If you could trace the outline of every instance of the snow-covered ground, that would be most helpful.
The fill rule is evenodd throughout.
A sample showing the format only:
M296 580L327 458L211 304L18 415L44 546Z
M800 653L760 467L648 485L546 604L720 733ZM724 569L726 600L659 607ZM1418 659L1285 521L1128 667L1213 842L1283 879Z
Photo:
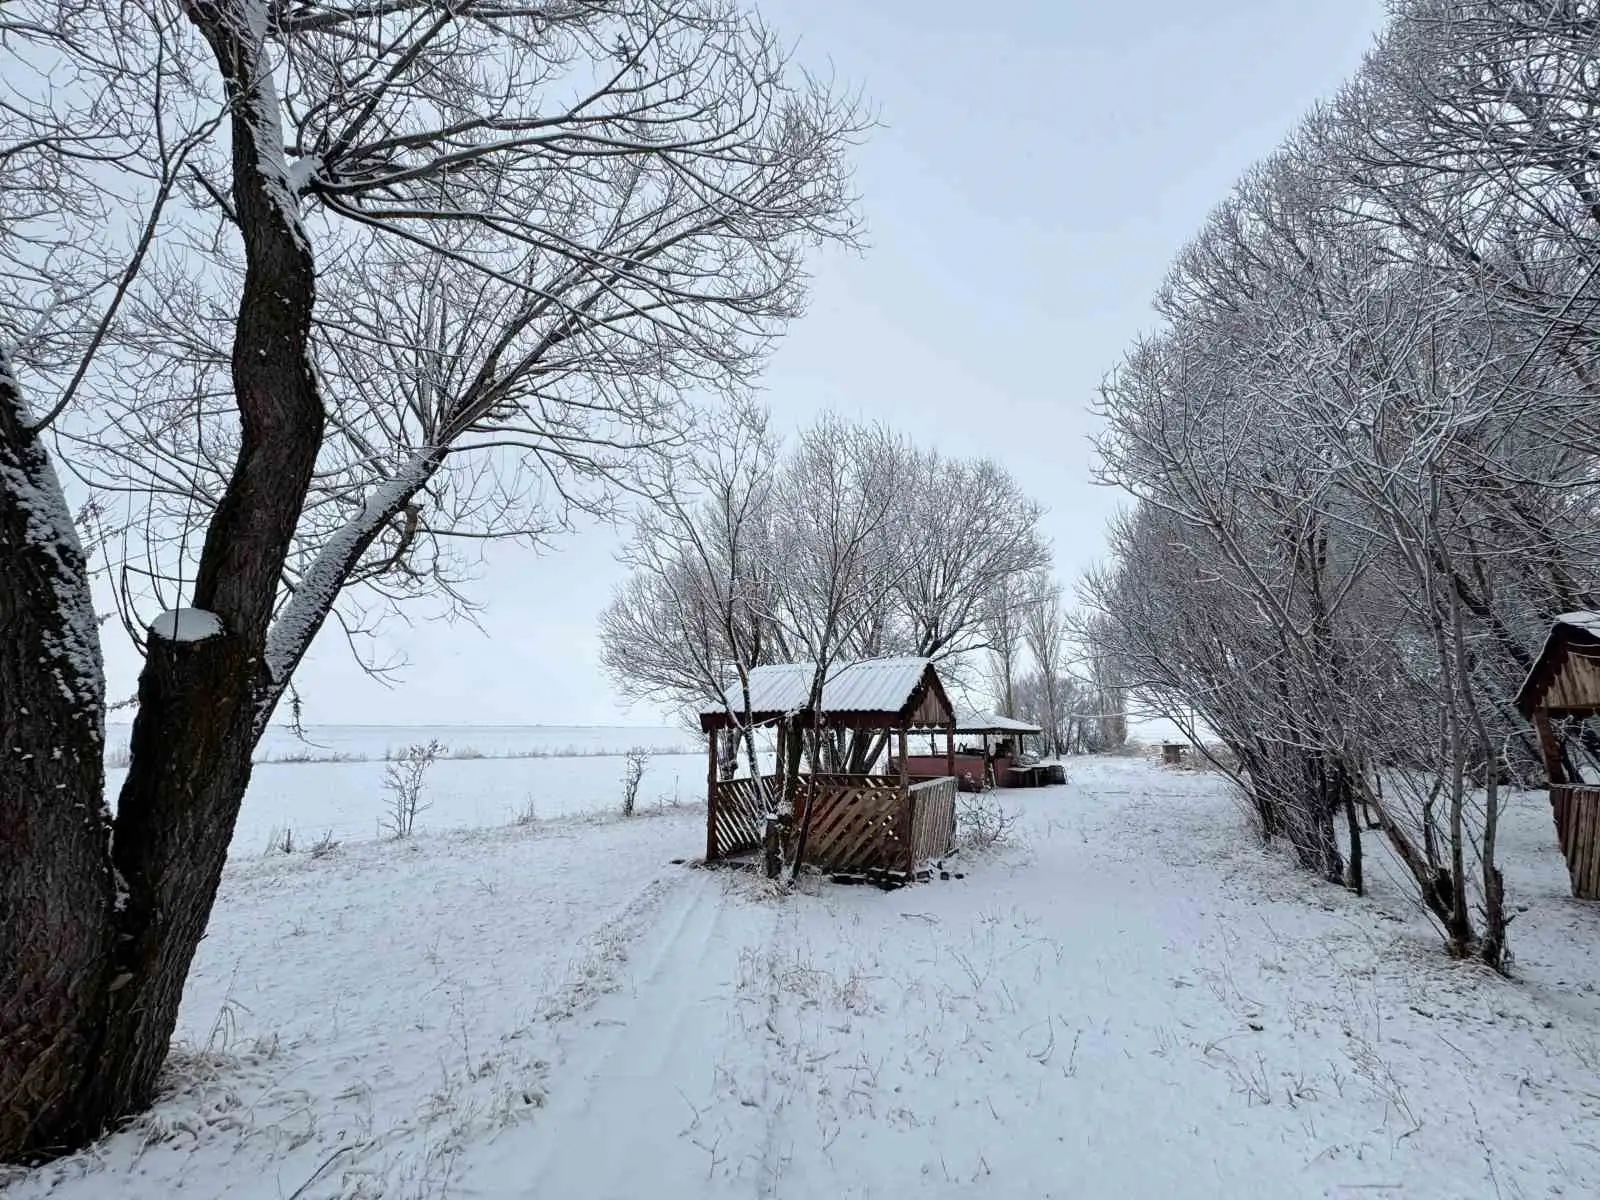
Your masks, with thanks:
M1570 900L1543 797L1518 805L1503 833L1519 960L1514 982L1450 961L1371 855L1376 895L1364 901L1308 879L1253 843L1219 779L1108 759L1074 762L1070 786L1007 794L1025 813L1013 846L959 863L964 876L888 893L816 882L781 900L742 873L694 869L704 811L668 808L631 821L570 821L346 845L332 855L234 859L185 999L174 1093L151 1114L90 1152L12 1181L15 1199L397 1197L1093 1197L1588 1197L1600 1192L1600 909ZM334 772L300 767L308 789L341 787Z

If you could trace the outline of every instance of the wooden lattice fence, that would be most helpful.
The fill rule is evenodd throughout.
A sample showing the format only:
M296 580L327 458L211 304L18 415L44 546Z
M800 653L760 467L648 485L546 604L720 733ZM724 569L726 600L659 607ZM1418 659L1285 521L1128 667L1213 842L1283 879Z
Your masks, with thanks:
M949 777L905 786L897 776L820 774L801 777L797 806L802 813L808 800L811 808L805 862L834 873L883 872L914 873L923 865L949 852L953 836L957 780ZM716 786L716 804L709 830L708 858L715 859L759 849L767 811L777 802L778 776L756 779L745 778L720 781Z
M903 848L908 830L903 826L904 794L898 778L860 775L815 775L802 780L802 788L809 792L810 830L806 846L806 863L834 872L852 872L896 868L904 858Z
M761 845L766 814L775 800L778 781L775 775L756 778L744 778L720 781L717 786L717 800L709 829L708 860L755 850Z

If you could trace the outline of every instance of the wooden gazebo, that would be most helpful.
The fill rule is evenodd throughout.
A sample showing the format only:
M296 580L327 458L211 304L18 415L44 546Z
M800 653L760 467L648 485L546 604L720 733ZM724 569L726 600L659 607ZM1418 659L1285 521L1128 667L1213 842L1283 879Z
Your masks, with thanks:
M1600 612L1585 611L1559 615L1516 698L1517 708L1534 723L1549 779L1549 793L1560 845L1567 861L1573 895L1582 899L1600 899L1600 784L1569 777L1557 722L1586 719L1600 713Z
M963 791L981 791L991 787L1030 786L1035 782L1030 771L1022 767L1022 744L1025 737L1042 733L1041 726L989 712L958 714L955 730L958 747L953 760L947 765L945 756L932 751L926 755L911 754L908 773L912 779L932 778L945 774L955 774ZM932 732L916 730L917 735Z
M816 669L809 663L762 666L750 670L748 712L740 684L729 687L722 707L700 713L701 730L708 735L707 816L707 862L748 852L761 846L767 813L776 805L782 782L777 774L725 779L719 769L718 735L746 726L778 730L780 742L794 730L873 732L898 738L897 770L885 774L803 773L796 807L810 815L804 862L832 872L915 875L924 864L949 852L955 825L954 711L938 672L927 658L887 658L842 664L827 674L816 709L809 702ZM913 780L908 771L908 730L933 728L946 731L946 771L937 778Z

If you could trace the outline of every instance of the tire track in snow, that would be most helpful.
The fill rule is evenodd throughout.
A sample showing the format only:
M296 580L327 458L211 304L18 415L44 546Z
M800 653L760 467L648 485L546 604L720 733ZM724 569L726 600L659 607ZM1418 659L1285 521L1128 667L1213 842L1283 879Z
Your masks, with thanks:
M765 961L767 968L763 993L761 1077L758 1106L765 1119L758 1163L755 1194L758 1200L776 1200L780 1191L786 1159L779 1153L780 1135L785 1123L786 1110L794 1089L782 1064L782 1057L786 1042L780 1027L782 1012L781 985L772 967L793 943L793 929L796 920L792 906L780 906L767 942Z
M620 973L633 979L595 1005L585 1026L568 1025L569 1050L553 1065L550 1104L523 1129L510 1132L474 1153L463 1175L463 1194L479 1196L581 1196L598 1200L646 1195L664 1178L707 1180L708 1189L726 1175L737 1175L763 1137L756 1106L747 1099L732 1105L718 1102L735 1083L719 1061L728 1045L745 1039L732 1011L741 946L763 937L773 918L763 907L742 904L728 893L725 880L711 872L687 872L667 885L655 924L632 944L640 953ZM747 1121L729 1121L728 1112L750 1115ZM702 1118L715 1109L709 1125Z

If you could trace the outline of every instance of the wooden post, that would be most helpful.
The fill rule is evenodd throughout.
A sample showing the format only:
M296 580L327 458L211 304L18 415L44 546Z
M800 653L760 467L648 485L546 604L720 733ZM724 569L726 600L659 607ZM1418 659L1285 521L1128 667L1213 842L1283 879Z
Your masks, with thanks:
M916 867L916 794L907 788L903 795L905 855L905 869L908 879L915 875Z
M719 778L717 754L717 733L713 729L708 735L707 820L706 862L711 862L717 860L718 852L716 831L717 797Z
M898 742L900 762L899 773L901 812L901 834L905 843L905 868L908 878L914 870L915 849L914 844L914 823L913 800L909 787L908 734L903 727L898 733Z
M1559 787L1567 782L1561 759L1560 748L1547 714L1543 709L1536 709L1532 717L1543 757L1547 770L1548 782L1551 787Z
M955 730L953 725L946 728L946 755L947 775L954 778L956 774L954 735Z

